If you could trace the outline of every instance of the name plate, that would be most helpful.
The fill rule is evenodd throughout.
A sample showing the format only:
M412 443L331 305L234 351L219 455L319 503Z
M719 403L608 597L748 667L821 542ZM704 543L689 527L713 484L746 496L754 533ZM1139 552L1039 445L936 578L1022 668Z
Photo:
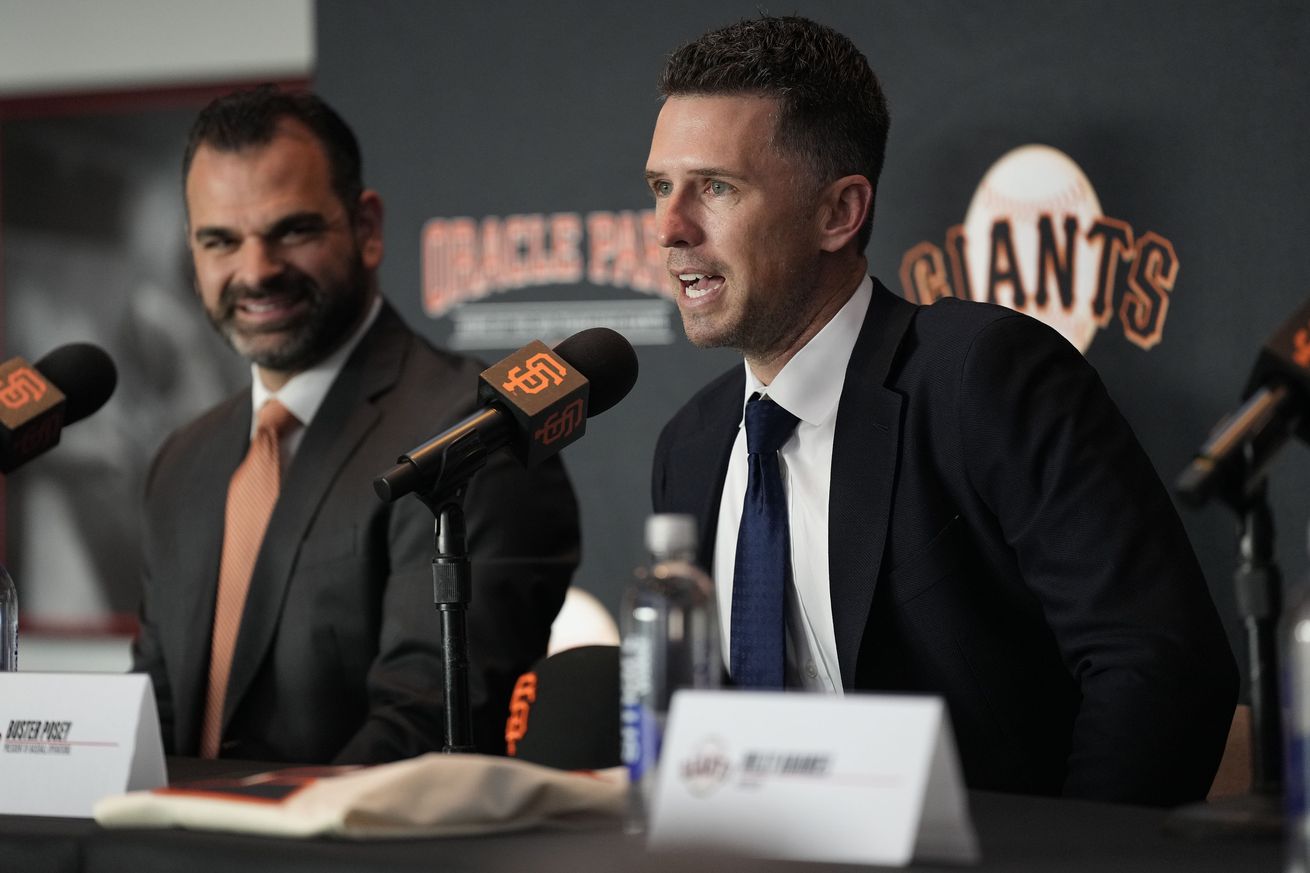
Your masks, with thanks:
M142 674L0 672L0 813L90 818L95 801L128 790L159 788L167 783L155 700L149 678Z
M679 691L672 701L649 828L651 849L703 848L759 857L903 866L912 860L975 863L979 854L946 707L940 698L872 695L833 696L801 693Z

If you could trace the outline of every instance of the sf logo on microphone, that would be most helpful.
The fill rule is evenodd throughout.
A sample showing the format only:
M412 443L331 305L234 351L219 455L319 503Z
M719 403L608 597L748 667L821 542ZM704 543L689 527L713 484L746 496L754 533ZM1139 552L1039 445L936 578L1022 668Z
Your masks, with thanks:
M543 445L549 445L572 434L583 421L584 417L584 402L580 398L573 401L567 406L548 417L541 428L534 433L535 440Z
M507 381L502 385L505 390L512 393L521 389L525 394L534 395L552 386L561 384L568 371L560 361L548 353L539 352L528 359L523 366L515 366L507 372Z
M7 409L16 410L40 400L46 393L48 385L36 372L29 367L23 366L13 371L7 381L0 379L0 403Z
M1296 332L1293 342L1294 346L1293 357L1294 361L1303 368L1310 369L1310 326L1303 327Z

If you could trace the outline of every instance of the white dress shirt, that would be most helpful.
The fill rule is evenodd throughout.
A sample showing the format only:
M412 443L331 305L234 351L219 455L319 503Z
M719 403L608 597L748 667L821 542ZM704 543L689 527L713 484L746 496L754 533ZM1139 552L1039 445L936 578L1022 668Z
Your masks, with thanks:
M872 296L872 282L867 276L837 315L788 361L769 386L763 386L746 365L746 383L742 409L752 393L766 394L800 420L794 433L778 452L788 506L792 581L786 594L786 683L790 687L841 693L842 687L832 615L829 564L829 495L836 418L847 367ZM719 513L712 569L718 594L725 664L730 662L732 592L737 540L748 478L745 430L741 424L730 456Z
M280 465L284 475L303 439L304 434L348 357L374 322L381 308L382 300L380 295L375 297L365 318L348 340L330 355L311 368L295 375L277 392L273 392L264 386L256 365L251 364L252 382L251 399L252 403L251 434L252 440L257 424L259 411L267 400L276 398L300 422L300 427L290 427L280 442Z

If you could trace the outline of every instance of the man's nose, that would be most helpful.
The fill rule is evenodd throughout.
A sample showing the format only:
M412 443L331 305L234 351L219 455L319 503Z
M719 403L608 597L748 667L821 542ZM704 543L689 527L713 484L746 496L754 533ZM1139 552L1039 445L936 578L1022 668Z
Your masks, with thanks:
M692 206L685 196L675 194L656 202L656 221L657 241L661 247L671 248L692 247L703 241L703 232L695 216Z
M244 241L240 253L236 281L253 288L259 287L268 280L278 275L283 271L285 264L275 245L256 236L251 236Z

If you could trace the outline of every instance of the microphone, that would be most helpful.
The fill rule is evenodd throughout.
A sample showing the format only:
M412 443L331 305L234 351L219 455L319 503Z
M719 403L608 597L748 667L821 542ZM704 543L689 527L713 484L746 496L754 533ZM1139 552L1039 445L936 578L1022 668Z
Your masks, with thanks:
M506 726L507 752L509 756L550 767L567 770L597 770L620 765L620 662L618 646L588 645L561 651L539 660L530 671L520 677L512 694Z
M447 490L459 487L484 464L488 454L506 445L525 466L534 466L580 438L585 431L585 419L608 410L629 393L637 378L638 362L631 344L618 332L601 327L584 330L562 341L552 350L540 341L532 342L481 373L478 392L481 408L450 428L398 458L396 466L374 480L375 493L387 503L416 490Z
M87 343L73 343L56 348L32 366L19 356L0 364L0 473L8 473L58 444L61 430L97 411L111 396L116 386L116 368L108 354L97 346Z
M1175 487L1179 495L1193 505L1202 505L1217 492L1227 499L1239 502L1259 484L1275 455L1292 435L1297 435L1303 440L1310 441L1310 337L1310 299L1289 317L1262 347L1245 391L1243 404L1219 423L1191 462L1178 477Z

